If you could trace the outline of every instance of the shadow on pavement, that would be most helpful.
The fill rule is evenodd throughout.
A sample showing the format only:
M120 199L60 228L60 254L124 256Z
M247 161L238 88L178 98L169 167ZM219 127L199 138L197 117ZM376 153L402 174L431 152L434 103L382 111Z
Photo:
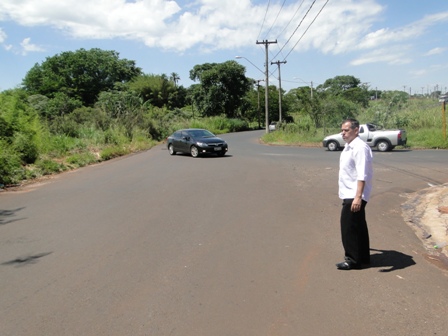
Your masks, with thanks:
M4 225L20 220L22 218L16 219L11 218L13 217L20 211L24 209L24 207L19 208L10 210L6 210L0 209L0 225Z
M48 255L52 253L53 252L45 252L47 253L42 253L33 255L29 255L21 257L19 257L13 260L5 262L1 264L6 266L11 265L22 266L37 263L38 259L39 259Z
M380 272L390 272L406 268L412 266L416 264L412 256L393 250L382 250L370 248L371 251L379 252L380 253L371 254L370 258L371 260L370 268L374 268L389 267L380 270Z

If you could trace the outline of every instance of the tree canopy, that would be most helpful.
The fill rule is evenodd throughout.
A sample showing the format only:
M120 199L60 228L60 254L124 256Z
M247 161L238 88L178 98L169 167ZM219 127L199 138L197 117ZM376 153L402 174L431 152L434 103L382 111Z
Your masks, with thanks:
M346 75L344 76L337 76L333 78L326 80L323 84L318 86L317 91L322 95L341 97L347 100L352 102L361 104L363 107L367 107L370 97L370 93L368 89L367 85L361 83L360 79L353 76Z
M190 72L190 79L196 81L200 82L199 86L194 87L194 92L191 96L195 104L203 115L210 116L225 114L227 117L232 118L236 117L243 103L243 99L251 87L251 81L245 75L245 67L234 61L229 61L222 63L207 63L200 65L196 65Z
M169 80L166 75L161 75L147 74L136 77L129 83L129 88L143 98L146 103L148 101L151 105L158 107L178 108L185 106L185 101L186 91L183 86L177 86L176 82L179 78L177 74L173 73Z
M69 97L80 101L86 106L92 106L95 102L100 92L113 89L116 83L124 83L141 74L141 69L136 66L134 61L119 58L119 54L114 51L107 51L96 48L88 50L82 49L73 52L69 51L48 58L40 64L35 64L28 72L23 81L24 88L31 94L40 94L53 99L57 93L64 93Z

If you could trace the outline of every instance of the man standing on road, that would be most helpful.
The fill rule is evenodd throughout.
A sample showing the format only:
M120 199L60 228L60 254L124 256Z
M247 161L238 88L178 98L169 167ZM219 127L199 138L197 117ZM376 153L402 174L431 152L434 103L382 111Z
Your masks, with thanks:
M370 264L370 248L369 237L365 213L365 206L369 200L372 188L372 177L373 173L372 162L373 157L370 147L362 140L358 137L359 129L359 122L354 119L347 119L342 124L341 128L342 136L346 144L340 156L339 181L339 198L343 201L340 221L341 227L342 242L345 253L345 260L335 265L341 270L360 269L364 265Z

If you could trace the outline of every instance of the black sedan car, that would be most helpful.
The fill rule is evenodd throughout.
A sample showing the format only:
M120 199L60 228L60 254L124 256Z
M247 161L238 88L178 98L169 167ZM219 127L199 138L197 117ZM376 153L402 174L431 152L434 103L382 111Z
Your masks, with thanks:
M170 155L174 155L178 152L188 153L195 158L202 154L216 154L219 156L224 156L228 150L228 146L226 142L209 131L204 129L183 129L175 132L167 138L167 147Z

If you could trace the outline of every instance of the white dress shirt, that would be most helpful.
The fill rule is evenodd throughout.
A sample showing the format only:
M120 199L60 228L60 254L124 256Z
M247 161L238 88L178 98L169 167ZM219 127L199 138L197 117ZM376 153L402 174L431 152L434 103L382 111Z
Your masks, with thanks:
M357 190L357 181L365 181L364 191L363 189L362 199L368 202L370 198L372 187L372 183L373 169L372 165L373 157L370 147L362 140L358 137L345 145L340 157L339 178L339 199L351 199L355 198Z

